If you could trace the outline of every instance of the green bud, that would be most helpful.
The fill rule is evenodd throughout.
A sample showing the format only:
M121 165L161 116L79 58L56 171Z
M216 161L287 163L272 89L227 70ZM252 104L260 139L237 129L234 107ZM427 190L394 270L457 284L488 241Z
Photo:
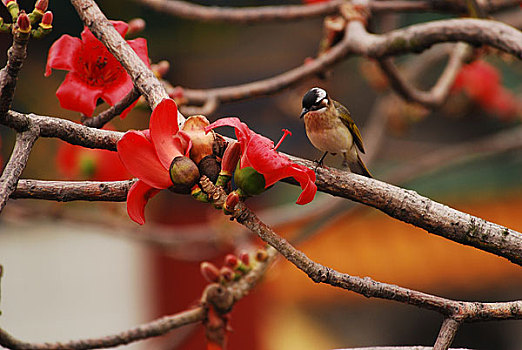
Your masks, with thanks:
M198 168L194 162L190 158L183 156L179 156L174 158L171 164L170 169L170 177L174 185L170 189L174 192L187 194L191 192L192 187L196 184L200 177L200 174Z
M235 183L242 191L242 192L248 196L252 196L257 195L264 192L266 183L264 176L251 167L240 168L238 163L236 170L234 174L234 179Z

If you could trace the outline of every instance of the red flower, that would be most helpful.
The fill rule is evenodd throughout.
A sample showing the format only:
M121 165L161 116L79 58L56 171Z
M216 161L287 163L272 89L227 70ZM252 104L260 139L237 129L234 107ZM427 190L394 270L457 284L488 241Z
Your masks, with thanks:
M500 115L504 117L513 116L517 111L517 104L515 96L508 90L501 85L501 77L497 69L493 66L483 61L477 61L464 66L460 71L455 80L453 87L455 91L463 91L473 100L486 110Z
M90 149L79 146L66 143L62 143L59 148L56 159L56 166L60 174L67 179L80 179L98 181L115 181L128 179L132 176L126 169L115 152L97 149Z
M236 136L241 148L240 168L251 167L264 176L265 180L265 188L267 188L283 178L292 177L298 181L303 190L296 203L301 205L306 204L313 200L317 189L315 183L316 177L314 172L310 169L306 167L292 162L285 156L276 151L284 138L289 132L285 130L285 134L278 144L274 148L274 143L269 139L250 130L246 124L242 122L237 118L221 118L204 129L207 131L223 126L231 126L235 128Z
M127 197L127 210L131 219L140 224L144 224L144 208L149 199L155 195L162 189L166 189L175 185L172 179L177 175L173 170L173 165L177 159L187 159L191 146L190 138L179 130L177 119L177 107L174 101L170 99L165 99L153 110L150 120L150 130L138 131L133 130L126 132L117 144L118 155L125 166L131 173L140 179L131 187ZM189 182L193 181L192 177Z
M316 3L327 2L331 0L303 0L303 3L308 4L312 4Z
M64 35L50 47L46 69L45 76L49 76L52 68L69 71L56 93L61 106L66 109L80 112L87 116L92 116L98 99L101 98L111 105L115 104L131 91L133 84L131 78L116 59L98 39L85 27L81 34L81 39L67 35ZM146 40L142 38L126 41L144 62L149 66ZM123 37L127 33L128 26L125 22L117 21L111 21L115 28ZM120 115L123 119L133 106L131 106Z

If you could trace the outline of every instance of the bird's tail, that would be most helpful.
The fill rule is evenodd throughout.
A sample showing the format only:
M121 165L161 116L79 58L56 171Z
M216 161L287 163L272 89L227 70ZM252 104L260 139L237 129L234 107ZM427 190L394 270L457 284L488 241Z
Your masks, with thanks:
M373 178L372 174L370 172L363 162L358 153L357 152L356 159L348 159L346 153L345 156L344 164L348 166L351 172L364 176L371 178Z

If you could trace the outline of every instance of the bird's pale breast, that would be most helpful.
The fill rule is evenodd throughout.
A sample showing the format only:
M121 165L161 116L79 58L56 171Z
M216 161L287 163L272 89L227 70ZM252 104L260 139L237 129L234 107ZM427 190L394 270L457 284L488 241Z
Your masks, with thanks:
M325 152L336 153L342 153L350 150L353 144L353 139L351 134L347 127L342 122L339 118L331 116L327 113L322 113L311 111L304 116L305 126L307 135L314 147Z

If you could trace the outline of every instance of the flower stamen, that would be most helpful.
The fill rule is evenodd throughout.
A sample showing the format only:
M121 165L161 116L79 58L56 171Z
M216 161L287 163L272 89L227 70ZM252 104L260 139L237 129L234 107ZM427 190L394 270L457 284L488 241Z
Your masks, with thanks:
M281 144L286 137L286 136L290 135L291 137L292 133L288 130L286 129L282 129L282 130L284 133L283 135L277 144L274 148L274 150L278 150L277 149Z

